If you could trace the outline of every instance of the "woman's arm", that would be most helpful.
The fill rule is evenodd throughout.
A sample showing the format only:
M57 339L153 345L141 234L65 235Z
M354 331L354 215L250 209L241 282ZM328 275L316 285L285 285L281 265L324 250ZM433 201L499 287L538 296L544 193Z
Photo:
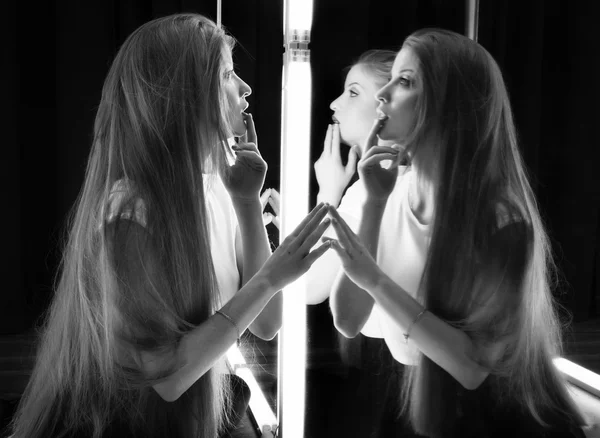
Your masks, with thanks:
M348 278L344 270L340 270L334 283L331 294L330 303L335 326L345 337L352 338L358 334L365 324L372 310L374 302L373 297ZM373 258L376 259L381 222L387 199L380 201L367 200L363 207L363 212L359 227L358 236Z
M262 220L262 205L260 199L260 191L263 185L267 169L267 164L262 158L258 149L258 142L255 126L251 114L244 114L247 130L240 142L232 147L236 155L236 160L230 171L228 177L223 180L231 198L238 221L241 238L235 237L236 256L238 261L238 266L242 266L242 285L246 284L263 265L271 253L268 237ZM282 299L280 294L275 294L258 317L250 326L250 331L260 338L269 340L273 338L281 327Z
M425 355L455 378L466 389L476 389L487 377L490 372L483 368L475 361L476 355L475 346L470 338L462 331L448 324L430 312L425 312L410 329L409 341ZM396 330L384 330L384 337L390 350L394 350L395 346L405 342L403 334L424 309L417 301L384 273L380 272L379 281L368 289L371 295L384 312L396 325ZM489 350L488 355L498 356L499 350Z
M250 326L278 290L307 271L311 264L329 248L326 244L309 253L329 224L325 221L321 222L327 213L327 208L321 205L314 209L266 262L258 273L244 285L228 303L220 310L231 318L234 323L219 314L215 314L182 336L177 345L174 358L176 371L152 386L165 401L173 401L177 399L219 360L235 342L241 332ZM132 223L125 233L116 236L119 247L115 254L117 258L117 264L123 267L119 272L121 281L129 288L136 288L138 294L142 294L147 290L161 286L160 264L147 245L149 238L147 231L140 225ZM142 372L149 377L159 374L174 359L163 354L145 352L140 355Z
M219 360L237 340L239 334L248 328L273 295L273 288L263 276L257 276L252 279L220 310L232 318L237 327L220 314L216 314L184 335L179 342L176 353L177 370L162 381L154 385L154 389L166 401L175 401ZM159 369L165 361L153 355L147 354L142 356L144 371L151 372Z
M271 254L268 238L262 217L262 205L259 198L252 200L234 200L233 204L238 220L240 233L236 238L236 255L238 259L238 265L241 265L242 285L246 284L260 269ZM269 340L274 338L281 326L282 304L281 292L277 292L268 302L259 315L249 327L251 332L262 339Z
M386 342L392 351L397 344L405 343L404 337L397 332L405 333L424 308L404 290L380 270L370 253L335 211L332 210L333 224L339 238L339 242L333 242L332 247L340 257L345 270L350 279L366 290L394 323L396 336L391 337L387 331ZM453 327L430 312L426 312L410 330L410 341L424 354L454 377L462 385L468 389L475 389L484 381L489 374L488 370L479 365L477 358L485 358L488 363L496 362L503 349L502 344L496 343L484 351L477 348L471 339L462 331Z

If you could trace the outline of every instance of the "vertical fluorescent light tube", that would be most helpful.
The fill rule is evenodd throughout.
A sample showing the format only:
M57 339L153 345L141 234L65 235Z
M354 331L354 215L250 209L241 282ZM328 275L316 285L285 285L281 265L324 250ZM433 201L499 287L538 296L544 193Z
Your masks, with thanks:
M308 212L310 163L310 125L311 79L308 44L312 20L312 0L286 0L284 11L284 40L285 48L283 72L282 115L280 241L292 232ZM279 436L287 438L302 438L304 433L306 344L306 319L305 280L301 278L284 289L283 294L283 322L279 337L278 419L279 425Z
M465 33L467 37L477 42L478 38L478 30L479 8L479 0L465 0L466 12L466 26Z

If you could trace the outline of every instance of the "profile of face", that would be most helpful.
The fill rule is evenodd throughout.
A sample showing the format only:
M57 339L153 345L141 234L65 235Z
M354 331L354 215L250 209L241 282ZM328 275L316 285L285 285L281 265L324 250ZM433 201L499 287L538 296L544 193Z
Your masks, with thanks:
M233 63L231 52L230 50L223 50L222 67L223 81L229 112L229 120L233 136L242 136L246 131L246 127L242 113L247 109L249 105L245 98L253 92L250 86L246 83L235 73Z
M416 114L415 110L418 97L422 89L422 83L418 74L418 61L411 49L404 47L395 58L391 73L391 79L384 87L377 91L375 96L379 103L377 110L378 115L384 115L388 118L378 136L383 140L388 140L403 144L412 130Z
M343 93L329 105L334 113L332 117L335 122L339 123L341 141L349 146L358 145L362 148L365 140L372 126L373 121L377 116L376 111L378 103L374 97L378 89L383 85L380 79L368 70L365 66L358 64L353 66L346 76Z

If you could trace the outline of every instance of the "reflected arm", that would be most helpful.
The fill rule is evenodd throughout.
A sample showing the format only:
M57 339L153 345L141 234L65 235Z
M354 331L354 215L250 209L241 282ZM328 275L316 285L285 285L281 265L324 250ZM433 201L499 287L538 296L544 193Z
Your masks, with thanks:
M373 307L374 301L370 294L362 289L349 279L342 269L336 277L331 294L330 303L335 326L344 336L351 338L355 337L365 325ZM371 255L376 259L381 223L387 200L383 201L377 201L367 200L363 206L363 212L359 227L358 236Z

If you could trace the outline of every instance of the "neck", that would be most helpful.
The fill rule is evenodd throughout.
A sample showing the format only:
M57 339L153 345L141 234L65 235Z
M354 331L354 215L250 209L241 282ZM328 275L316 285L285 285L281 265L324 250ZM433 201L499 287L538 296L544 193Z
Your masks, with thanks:
M429 172L420 165L418 160L413 159L411 166L413 174L410 180L408 190L408 195L409 205L411 209L420 222L424 224L430 224L433 218L435 202L435 186Z

